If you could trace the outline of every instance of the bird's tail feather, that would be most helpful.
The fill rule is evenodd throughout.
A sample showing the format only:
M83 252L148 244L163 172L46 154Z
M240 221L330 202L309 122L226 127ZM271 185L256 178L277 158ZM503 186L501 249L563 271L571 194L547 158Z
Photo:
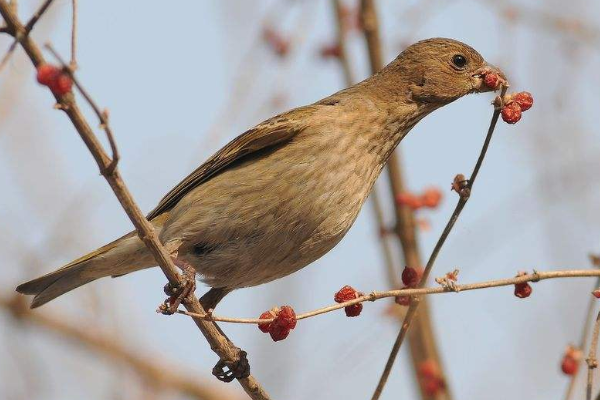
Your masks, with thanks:
M55 271L20 285L15 289L22 294L35 295L30 308L36 308L52 300L61 295L99 278L110 276L122 275L155 265L154 260L139 238L132 232L74 261Z

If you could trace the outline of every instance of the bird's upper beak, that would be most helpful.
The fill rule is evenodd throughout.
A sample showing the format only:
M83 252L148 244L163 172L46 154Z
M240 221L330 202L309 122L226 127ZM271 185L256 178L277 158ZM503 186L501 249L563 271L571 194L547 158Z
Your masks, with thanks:
M485 92L498 90L504 83L504 85L508 84L505 74L497 67L486 63L484 66L475 71L472 75L473 90L480 93ZM493 87L486 85L484 78L489 74L495 74L499 78L497 85Z

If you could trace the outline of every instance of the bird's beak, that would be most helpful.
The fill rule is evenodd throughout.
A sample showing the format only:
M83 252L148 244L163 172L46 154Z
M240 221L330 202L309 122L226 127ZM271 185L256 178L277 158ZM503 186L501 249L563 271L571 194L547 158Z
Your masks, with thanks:
M497 67L486 63L484 66L475 71L475 72L472 76L473 90L476 92L483 93L481 92L495 91L499 89L504 85L508 84L505 74ZM499 78L495 87L491 87L485 84L484 79L487 74L493 74Z

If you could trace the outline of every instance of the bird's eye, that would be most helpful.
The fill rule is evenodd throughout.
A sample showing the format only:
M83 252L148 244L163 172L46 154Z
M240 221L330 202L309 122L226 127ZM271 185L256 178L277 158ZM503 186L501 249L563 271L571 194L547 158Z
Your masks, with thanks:
M463 55L457 54L452 57L452 62L455 67L459 69L463 69L466 65L467 64L467 60Z

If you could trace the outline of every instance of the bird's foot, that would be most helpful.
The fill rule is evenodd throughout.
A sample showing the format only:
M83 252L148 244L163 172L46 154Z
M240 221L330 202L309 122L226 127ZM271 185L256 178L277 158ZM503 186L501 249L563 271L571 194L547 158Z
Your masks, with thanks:
M240 379L248 377L250 374L250 365L247 358L247 353L239 348L237 360L232 362L221 359L213 368L212 373L218 380L228 383L236 379Z
M182 284L178 286L173 285L170 282L165 285L164 290L165 294L169 296L159 308L158 311L166 315L171 315L175 313L181 303L185 303L191 294L193 294L196 288L196 273L193 267L184 261L174 258L173 260L176 266L178 266L182 271Z

